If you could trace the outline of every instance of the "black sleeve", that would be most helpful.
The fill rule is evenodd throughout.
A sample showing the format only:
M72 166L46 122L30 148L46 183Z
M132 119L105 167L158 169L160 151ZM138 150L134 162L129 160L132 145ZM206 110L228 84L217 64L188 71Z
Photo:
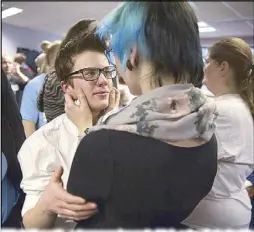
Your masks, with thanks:
M110 144L109 132L105 130L99 130L101 131L94 132L84 137L80 143L77 149L72 165L67 186L67 191L72 194L79 196L89 201L97 203L99 209L102 209L106 199L109 194L112 182L113 174L113 157L111 153Z
M7 174L10 179L14 185L18 188L20 184L22 177L20 166L18 162L17 156L18 152L22 145L25 140L25 135L20 113L18 107L15 97L5 73L4 73L2 69L1 82L1 101L2 105L1 118L1 129L2 137L1 150L5 155L8 163L8 167Z

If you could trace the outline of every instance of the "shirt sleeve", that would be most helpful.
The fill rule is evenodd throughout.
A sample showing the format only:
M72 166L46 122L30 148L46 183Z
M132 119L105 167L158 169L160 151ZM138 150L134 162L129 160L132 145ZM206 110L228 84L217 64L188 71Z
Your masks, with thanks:
M21 182L21 187L26 195L26 196L22 211L22 217L29 210L33 208L36 204L44 191L54 171L59 165L60 161L56 159L57 157L55 148L48 143L44 142L42 138L35 136L30 136L25 142L21 148L18 157L20 164L22 170L23 178Z
M24 120L31 121L35 123L37 123L39 116L39 112L37 108L37 93L35 88L33 88L33 84L31 82L27 84L24 90L21 105L21 109L20 109L23 121Z
M216 120L215 121L215 127L216 125L215 134L217 139L218 153L218 160L223 160L233 162L241 152L242 148L241 143L241 138L239 135L241 128L236 114L230 109L225 109L223 110L219 110L219 114Z
M108 136L107 131L97 131L87 135L82 140L79 145L74 158L70 172L69 179L67 185L67 191L72 194L79 196L91 202L96 202L99 208L102 206L110 191L113 175L113 160L112 155L110 149L109 137Z

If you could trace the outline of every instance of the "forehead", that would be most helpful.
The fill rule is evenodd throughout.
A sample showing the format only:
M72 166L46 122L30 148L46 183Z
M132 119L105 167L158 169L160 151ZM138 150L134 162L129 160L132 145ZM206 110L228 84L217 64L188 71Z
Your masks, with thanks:
M74 66L73 67L72 71L76 71L83 68L93 67L102 68L109 65L107 58L104 53L97 52L93 51L85 51L73 57Z

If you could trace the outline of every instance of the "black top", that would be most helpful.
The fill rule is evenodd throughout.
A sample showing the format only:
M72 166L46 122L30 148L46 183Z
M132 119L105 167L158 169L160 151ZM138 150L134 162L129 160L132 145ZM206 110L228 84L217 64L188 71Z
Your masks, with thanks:
M2 105L1 118L1 134L2 132L1 141L1 150L4 154L6 158L8 165L7 174L6 174L8 178L20 194L19 199L15 206L12 210L6 222L1 227L20 228L21 222L21 209L22 209L25 196L20 187L22 177L22 173L17 157L18 152L22 145L25 140L25 135L21 117L15 97L8 80L5 74L2 69L1 82L1 101Z
M16 100L15 101L15 96L12 90L9 82L5 74L2 69L1 84L1 102L2 106L1 117L2 140L1 147L2 151L5 155L7 160L8 166L9 167L7 173L8 177L9 177L14 185L19 187L22 177L21 169L20 168L17 157L18 152L26 138L25 135L21 117Z
M99 213L87 220L79 221L76 228L146 228L171 227L178 228L179 224L189 215L201 199L206 196L211 189L213 184L217 169L217 145L215 136L206 144L193 148L186 148L178 147L159 141L126 132L122 132L110 130L100 130L87 135L81 142L76 152L72 165L67 188L68 192L90 201L96 202L99 207Z

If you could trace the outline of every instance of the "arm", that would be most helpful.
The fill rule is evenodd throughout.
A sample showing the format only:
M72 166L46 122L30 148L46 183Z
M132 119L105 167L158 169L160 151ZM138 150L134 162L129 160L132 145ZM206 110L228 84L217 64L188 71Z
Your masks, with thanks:
M16 147L16 154L17 154L22 145L25 140L25 136L24 129L22 124L22 120L20 112L16 101L15 96L12 90L9 82L4 72L2 70L1 87L2 106L2 110L1 115L8 119L8 121L10 121L9 125L11 129L15 143Z
M23 177L21 187L26 194L26 196L22 211L23 221L25 228L33 228L46 229L54 227L57 215L61 215L61 219L64 223L66 219L71 220L82 220L92 216L96 210L96 206L87 202L82 198L69 194L63 187L62 179L61 179L63 172L63 168L59 167L60 163L57 153L58 151L45 140L44 137L37 133L37 136L32 136L27 139L19 154L19 159L23 173Z
M25 130L25 134L27 138L31 135L36 131L36 124L34 122L25 120L22 120L23 125Z
M44 213L44 209L39 201L49 182L57 161L54 155L54 150L45 147L41 147L40 142L41 144L46 143L41 139L38 141L27 139L20 151L18 156L22 171L23 177L21 184L21 187L26 194L25 202L22 209L23 223L26 228L50 228L54 226L56 215L53 214L51 215Z
M113 175L113 158L111 154L109 136L107 131L97 131L99 132L94 132L84 137L80 143L76 152L72 165L67 186L68 193L79 196L89 201L97 203L99 208L104 202L108 195L110 191ZM82 176L85 178L80 178Z
M39 112L37 108L37 97L36 88L35 90L32 82L30 82L25 88L24 90L20 109L23 121L22 120L25 131L26 137L29 137L36 129L36 124L38 120L39 116Z

